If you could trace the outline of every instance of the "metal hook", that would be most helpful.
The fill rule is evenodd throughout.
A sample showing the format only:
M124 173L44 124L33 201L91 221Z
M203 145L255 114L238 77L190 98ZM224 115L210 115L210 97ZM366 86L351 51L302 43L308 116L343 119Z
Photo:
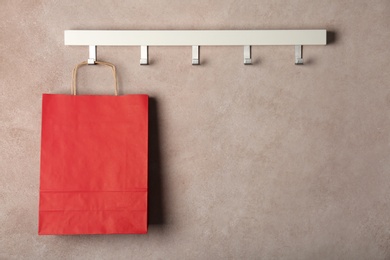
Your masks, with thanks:
M147 65L149 64L148 57L148 46L144 45L146 46L141 46L141 54L140 65Z
M97 59L97 46L95 45L90 45L89 48L89 52L88 65L94 65Z
M250 45L246 45L245 47L244 45L244 65L252 65L251 54L251 47Z
M304 63L302 53L302 45L295 45L295 65L303 65Z
M199 46L192 46L192 65L200 65L199 52Z

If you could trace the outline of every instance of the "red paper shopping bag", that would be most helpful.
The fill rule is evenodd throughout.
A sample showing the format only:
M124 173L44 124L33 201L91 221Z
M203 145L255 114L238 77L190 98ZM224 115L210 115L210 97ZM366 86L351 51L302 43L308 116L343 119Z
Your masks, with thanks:
M76 95L76 75L78 67L86 62L77 65L73 72L72 95L43 94L42 107L41 165L40 184L39 223L39 234L104 234L147 233L147 170L148 150L148 95L129 95L117 96L117 88L115 83L115 96L103 95ZM116 79L115 67L111 63L99 62L97 63L111 66Z

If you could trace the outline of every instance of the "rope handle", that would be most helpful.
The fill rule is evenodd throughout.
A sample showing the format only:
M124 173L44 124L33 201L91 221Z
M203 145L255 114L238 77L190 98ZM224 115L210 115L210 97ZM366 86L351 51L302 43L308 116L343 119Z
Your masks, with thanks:
M87 60L76 65L73 70L72 75L72 76L71 94L76 96L76 90L77 76L77 72L78 68L84 65L86 65L88 64ZM119 95L118 94L118 83L116 69L115 65L112 64L112 63L101 61L95 61L95 63L99 65L103 65L111 67L113 74L115 82L115 96Z

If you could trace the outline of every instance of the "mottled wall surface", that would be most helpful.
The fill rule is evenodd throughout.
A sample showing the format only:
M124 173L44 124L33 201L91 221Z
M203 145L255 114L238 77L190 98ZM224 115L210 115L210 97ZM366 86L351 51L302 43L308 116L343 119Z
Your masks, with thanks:
M390 259L390 4L389 0L367 1L325 1L315 0L275 1L254 0L182 1L91 1L22 1L0 0L0 259ZM328 46L304 46L305 66L294 66L294 46L254 46L252 50L253 66L243 66L243 47L201 47L201 66L191 66L191 47L153 47L149 49L151 66L139 66L140 52L139 47L100 47L97 58L117 64L121 94L146 93L151 96L150 115L150 225L148 235L37 236L40 153L41 93L69 93L73 66L88 57L87 47L63 46L63 31L69 29L326 29L331 32ZM90 66L80 69L79 86L80 94L112 94L112 77L107 67Z

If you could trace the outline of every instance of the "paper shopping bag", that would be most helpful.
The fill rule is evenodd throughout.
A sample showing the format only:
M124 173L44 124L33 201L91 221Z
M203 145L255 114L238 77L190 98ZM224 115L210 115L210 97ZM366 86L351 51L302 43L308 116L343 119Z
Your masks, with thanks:
M148 95L127 95L117 96L117 84L115 67L111 63L97 62L111 67L115 77L115 96L103 95L76 95L76 75L78 67L87 63L77 65L73 72L72 95L43 94L42 101L41 165L40 179L39 230L39 235L54 234L110 234L147 233L148 155Z

